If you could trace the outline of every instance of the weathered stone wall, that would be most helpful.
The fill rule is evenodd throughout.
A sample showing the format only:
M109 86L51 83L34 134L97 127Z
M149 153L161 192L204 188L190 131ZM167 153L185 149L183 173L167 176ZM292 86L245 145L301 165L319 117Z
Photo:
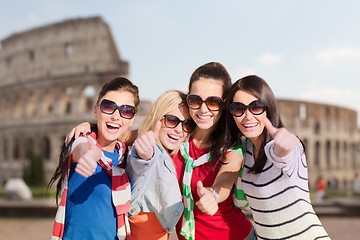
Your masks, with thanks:
M356 172L360 172L360 131L357 125L357 115L356 111L341 107L301 101L283 100L278 100L281 117L285 126L300 137L304 142L306 146L310 187L315 188L317 178L321 175L330 183L330 187L335 187L335 178L338 182L339 189L351 188L352 181Z
M99 16L94 18L76 19L48 25L12 35L1 42L0 61L0 184L12 177L21 177L23 173L22 168L28 161L28 153L31 148L43 155L47 177L51 175L56 165L60 147L66 134L77 124L83 121L94 120L93 109L98 93L104 83L118 76L128 77L128 63L120 58L108 25Z

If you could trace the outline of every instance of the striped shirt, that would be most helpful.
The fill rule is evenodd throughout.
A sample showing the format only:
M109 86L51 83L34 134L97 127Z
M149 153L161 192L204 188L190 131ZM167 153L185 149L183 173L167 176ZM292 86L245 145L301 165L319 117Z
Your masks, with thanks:
M244 159L245 165L241 183L251 209L254 219L254 223L259 239L330 239L314 211L310 201L306 157L301 143L290 153L287 156L280 158L275 155L273 149L274 141L269 142L265 147L265 152L268 159L261 173L257 174L249 173L248 170L254 164L253 151L253 143L247 138L246 154Z

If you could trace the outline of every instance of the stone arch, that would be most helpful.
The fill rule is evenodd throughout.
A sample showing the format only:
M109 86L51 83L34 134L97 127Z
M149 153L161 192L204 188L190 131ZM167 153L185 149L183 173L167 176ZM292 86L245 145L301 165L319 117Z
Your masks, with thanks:
M42 106L41 111L42 115L47 115L52 113L53 112L54 104L54 98L52 92L48 91L44 93L42 97Z
M315 144L315 155L314 164L316 168L319 168L320 167L321 153L321 145L319 141L318 140Z
M15 96L13 104L14 108L13 106L13 119L17 119L21 118L22 114L22 111L23 109L21 97L18 95L16 96Z
M27 97L26 106L26 117L29 118L34 117L36 109L36 96L34 92L30 92L29 96Z
M51 156L51 144L50 139L46 136L47 137L43 137L40 142L41 152L41 156L42 154L43 159L49 161Z
M96 98L96 90L95 86L91 85L87 85L83 90L82 92L84 101L84 106L83 108L84 112L89 113L91 113L93 110L95 104Z
M357 152L357 148L355 143L352 143L351 152L351 153L352 169L356 169L358 164L357 163L357 157L356 159Z
M331 153L331 142L332 141L328 140L326 142L326 166L329 170L331 167L331 156L332 158Z
M21 158L20 154L19 147L21 147L20 140L18 137L14 137L13 142L14 140L14 146L12 150L13 150L11 159L18 160Z
M338 141L336 141L335 153L336 161L335 167L340 167L341 163L340 154L340 142Z
M348 151L348 146L347 142L343 142L343 164L344 168L347 168L348 164L348 154L349 156Z
M314 133L316 134L320 134L321 130L321 124L318 122L316 122L314 128Z
M72 108L72 88L70 87L64 88L61 94L60 104L59 109L60 114L67 115L71 114Z

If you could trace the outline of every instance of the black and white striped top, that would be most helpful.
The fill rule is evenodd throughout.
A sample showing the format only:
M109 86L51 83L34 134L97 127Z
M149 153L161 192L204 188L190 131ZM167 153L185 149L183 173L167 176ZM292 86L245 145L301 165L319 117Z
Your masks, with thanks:
M330 239L314 211L310 201L306 157L301 143L290 153L287 156L280 158L275 155L273 150L274 142L272 141L265 146L265 152L268 159L261 174L252 174L247 171L254 164L253 151L253 145L251 141L247 139L246 153L244 159L245 164L241 184L251 208L257 233L259 239L304 239L308 240L315 239Z

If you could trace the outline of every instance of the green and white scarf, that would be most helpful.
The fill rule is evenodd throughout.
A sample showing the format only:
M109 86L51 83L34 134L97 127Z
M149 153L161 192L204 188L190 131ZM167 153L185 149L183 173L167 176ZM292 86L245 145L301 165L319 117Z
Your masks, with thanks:
M193 197L191 191L191 180L192 176L193 168L200 166L210 161L211 159L210 153L205 154L203 155L195 161L189 155L189 138L180 146L180 151L185 161L185 167L183 179L183 191L184 211L181 230L180 234L184 236L187 240L195 240L195 224L194 215L193 211L194 203ZM249 204L245 198L244 192L241 188L241 178L244 166L244 159L240 170L239 175L234 185L232 199L233 197L234 206L238 208L244 209L248 209ZM239 144L228 150L228 152L233 151L238 152L242 156L244 156L244 149L243 145L239 143Z
M240 208L244 210L249 210L249 204L246 199L245 196L244 192L241 185L242 185L241 178L242 180L242 175L244 168L244 161L245 163L244 155L245 157L244 150L244 145L240 142L232 148L227 151L234 151L240 154L243 158L242 164L240 169L239 174L234 185L233 190L232 198L233 198L234 205L236 208Z
M184 236L187 240L195 240L195 223L193 210L194 206L194 202L193 197L191 191L191 180L192 176L193 168L200 166L210 161L211 159L210 153L205 154L203 155L195 161L189 155L189 138L180 146L180 151L185 161L185 167L183 179L183 190L184 212L182 222L182 226L180 234Z

